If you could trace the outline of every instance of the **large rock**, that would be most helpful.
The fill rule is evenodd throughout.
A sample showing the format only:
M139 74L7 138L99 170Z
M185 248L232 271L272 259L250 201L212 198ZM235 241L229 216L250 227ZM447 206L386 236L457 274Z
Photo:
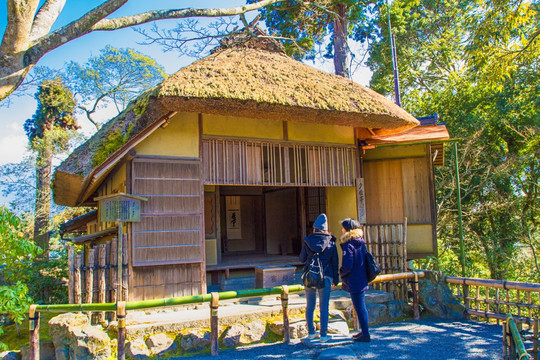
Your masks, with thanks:
M349 334L349 328L347 322L343 320L339 320L341 321L330 321L328 325L328 333L331 334L338 334L346 336L350 335Z
M440 272L424 271L425 276L419 279L419 301L428 315L433 317L447 319L466 319L466 308L454 298L448 285L444 280L445 275Z
M151 336L146 340L146 344L149 350L152 354L158 355L162 355L169 352L176 350L176 343L170 338L166 334L160 333L162 334L156 334Z
M126 345L126 353L127 357L137 359L145 359L149 357L150 356L150 352L144 340L139 338L128 342Z
M191 331L186 334L182 336L180 344L183 350L188 352L193 351L199 351L210 345L211 334L208 332L203 333L196 331Z
M302 338L308 335L308 331L306 323L304 319L297 319L295 320L291 319L289 325L289 333L290 339L297 339ZM274 333L279 336L283 336L284 332L284 327L282 321L275 321L269 324L269 329Z
M53 340L57 360L104 360L111 357L111 341L107 334L98 326L90 326L88 316L81 314L66 313L55 317L49 321L49 333Z
M222 342L225 347L235 347L239 345L240 341L245 329L244 329L243 325L239 324L233 324L233 325L229 327L226 331L224 336Z
M387 322L390 320L388 314L388 309L386 305L377 303L367 303L366 306L368 312L369 324L375 324Z
M266 323L261 320L255 320L244 325L245 328L243 336L241 337L240 344L245 345L261 341L266 333Z

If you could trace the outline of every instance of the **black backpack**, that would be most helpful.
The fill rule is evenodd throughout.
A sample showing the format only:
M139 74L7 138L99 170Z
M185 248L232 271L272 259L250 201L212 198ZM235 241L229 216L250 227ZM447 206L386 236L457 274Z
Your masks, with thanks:
M381 272L381 270L379 266L375 261L373 256L367 249L367 247L365 247L365 253L366 271L368 283L374 280Z
M324 269L322 265L320 260L319 253L314 253L313 258L309 259L307 264L305 265L302 277L304 287L320 289L324 288L325 284L324 273Z

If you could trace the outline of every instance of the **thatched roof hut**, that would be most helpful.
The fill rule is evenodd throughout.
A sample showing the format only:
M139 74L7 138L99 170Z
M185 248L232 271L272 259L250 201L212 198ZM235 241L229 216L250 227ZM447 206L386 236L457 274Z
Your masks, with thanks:
M181 112L203 113L286 121L339 125L370 129L371 134L380 135L402 132L419 124L415 118L383 96L353 81L312 68L287 56L276 41L255 38L244 42L239 46L221 46L210 55L182 69L140 97L119 115L108 122L90 139L79 147L56 169L53 187L55 201L59 204L73 206L83 204L91 194L86 189L107 174L108 167L125 154L160 122L172 113ZM111 142L122 143L117 147L110 146Z

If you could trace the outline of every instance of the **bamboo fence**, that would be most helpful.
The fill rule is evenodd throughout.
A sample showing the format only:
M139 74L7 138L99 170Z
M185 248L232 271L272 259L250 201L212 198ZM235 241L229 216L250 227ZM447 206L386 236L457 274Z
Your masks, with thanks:
M515 282L499 280L457 277L446 277L446 281L449 285L455 297L461 301L467 310L468 315L487 321L495 321L499 324L503 322L503 346L505 359L512 359L508 349L511 344L508 339L507 316L512 315L513 320L522 335L522 339L525 344L528 353L532 355L532 359L539 360L539 335L540 295L540 284Z
M367 248L371 252L381 269L381 274L403 273L407 271L407 219L405 218L403 224L366 225L364 229ZM373 285L373 288L388 292L393 293L396 299L404 302L408 302L407 280L401 279L397 280Z
M125 343L126 327L125 319L127 311L201 303L210 303L211 345L211 354L214 356L218 355L219 323L218 313L220 300L227 300L239 298L248 298L272 295L280 295L281 299L284 330L283 342L288 344L290 340L288 306L288 294L304 291L303 285L284 285L270 288L234 291L170 298L140 301L136 302L98 303L59 304L51 305L31 305L29 311L29 329L30 345L29 356L30 360L39 360L40 353L39 344L39 338L40 312L64 313L69 312L115 312L118 319L118 336L117 359L125 360ZM413 279L417 283L418 278L424 276L424 272L406 272L406 273L379 275L371 284L384 283L390 281ZM413 306L415 319L419 319L418 286L412 286L414 301Z
M87 244L83 245L80 251L76 251L76 246L68 246L68 263L69 275L68 298L70 304L78 304L115 303L117 298L117 270L118 266L117 247L117 236L108 241L97 245ZM128 299L128 277L129 279L128 264L127 237L124 233L123 240L123 250L122 283L123 299ZM104 322L106 317L103 311L95 313L87 313L94 324ZM114 320L116 312L108 312L108 320Z

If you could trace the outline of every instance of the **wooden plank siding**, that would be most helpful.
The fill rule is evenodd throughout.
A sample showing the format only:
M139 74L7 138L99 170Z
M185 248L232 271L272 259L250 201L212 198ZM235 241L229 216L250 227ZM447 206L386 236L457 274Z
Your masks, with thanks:
M204 160L204 183L218 185L267 185L278 186L282 185L291 186L355 186L358 166L358 154L355 146L329 145L312 145L292 143L269 142L249 140L202 138L202 156Z
M433 175L431 154L428 150L426 156L381 160L363 160L363 170L365 186L366 224L371 225L391 224L403 222L406 217L411 235L408 240L408 254L409 258L425 257L436 252L436 226L435 201L433 187Z
M204 292L205 283L200 271L204 266L203 187L201 181L201 163L197 160L150 158L133 158L130 177L133 194L149 198L141 204L141 221L132 224L132 283L130 301L197 294Z

